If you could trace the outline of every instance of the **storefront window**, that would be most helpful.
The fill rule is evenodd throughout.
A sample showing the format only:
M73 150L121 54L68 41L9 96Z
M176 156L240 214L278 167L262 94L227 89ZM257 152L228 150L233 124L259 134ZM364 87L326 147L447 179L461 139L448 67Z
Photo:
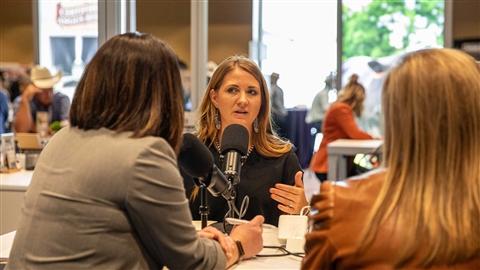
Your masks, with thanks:
M53 71L63 71L63 76L61 82L55 86L57 90L67 95L72 99L74 92L76 86L86 65L97 50L98 24L98 1L94 0L58 0L54 1L48 0L40 0L38 3L38 37L39 63Z

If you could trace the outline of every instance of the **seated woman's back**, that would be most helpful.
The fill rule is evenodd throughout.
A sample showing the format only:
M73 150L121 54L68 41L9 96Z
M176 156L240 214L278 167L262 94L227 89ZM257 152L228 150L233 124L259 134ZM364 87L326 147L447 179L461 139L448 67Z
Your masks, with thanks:
M362 236L361 232L368 224L368 216L382 188L386 173L383 168L343 182L334 183L330 182L323 183L321 187L321 195L317 195L312 198L312 203L319 212L313 217L314 230L306 236L307 243L306 248L307 255L301 269L398 269L394 264L397 255L402 251L404 238L406 233L403 229L409 226L408 222L397 220L393 216L386 220L383 226L379 227L376 238L367 252L357 253ZM480 257L475 259L455 264L455 269L480 269ZM414 256L414 259L399 269L425 269L418 266L418 258ZM433 270L450 269L443 265L427 268ZM421 245L422 237L418 236L418 241ZM395 221L399 222L399 226L394 227Z
M146 196L139 187L147 187L146 179L154 179L159 182L173 186L180 178L176 165L175 153L165 140L157 137L131 138L132 132L117 133L106 128L86 131L73 127L66 127L59 131L51 140L40 157L25 199L21 224L17 230L11 261L9 265L13 269L27 266L38 269L43 267L48 268L54 264L59 268L73 269L87 265L108 268L148 268L148 253L141 249L133 235L137 234L135 226L139 220L139 211L156 211L152 205L139 206L139 197ZM164 193L164 200L168 194L172 202L183 199L183 190L164 189L159 185L150 185L150 192ZM152 216L156 228L162 228L161 216ZM181 208L176 206L169 209L174 212L183 211L183 215L189 215L186 207ZM162 164L162 169L154 170L149 162ZM150 240L143 245L149 246L156 241ZM195 238L194 232L189 236ZM100 253L103 256L92 256Z
M312 217L316 228L307 238L307 253L304 263L304 268L328 269L333 267L342 269L375 268L396 269L400 268L439 269L451 267L458 269L480 269L480 83L480 69L473 58L462 52L449 49L428 49L409 54L389 74L384 85L382 103L385 119L385 138L383 150L385 172L366 176L361 180L349 180L346 188L322 185L322 193L312 204L320 212Z

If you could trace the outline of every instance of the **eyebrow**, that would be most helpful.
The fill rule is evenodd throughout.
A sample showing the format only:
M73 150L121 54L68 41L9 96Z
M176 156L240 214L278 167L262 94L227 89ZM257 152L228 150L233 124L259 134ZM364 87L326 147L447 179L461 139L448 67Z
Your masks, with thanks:
M261 88L253 85L250 85L246 88L251 89L259 89ZM232 86L239 87L239 85L235 83L231 83L233 84L227 84L226 87L230 87Z

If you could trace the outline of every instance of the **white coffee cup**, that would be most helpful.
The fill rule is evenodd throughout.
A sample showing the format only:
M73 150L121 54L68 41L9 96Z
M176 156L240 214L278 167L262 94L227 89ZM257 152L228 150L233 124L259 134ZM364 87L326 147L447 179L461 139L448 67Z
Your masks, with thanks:
M278 234L278 238L281 239L299 238L303 238L307 231L308 225L308 217L304 215L281 215L279 219Z

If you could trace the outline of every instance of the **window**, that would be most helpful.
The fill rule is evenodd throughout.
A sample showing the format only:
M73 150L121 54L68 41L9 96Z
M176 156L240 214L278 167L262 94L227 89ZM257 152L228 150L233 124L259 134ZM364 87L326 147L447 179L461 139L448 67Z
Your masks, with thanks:
M381 92L386 73L391 66L397 61L399 57L408 52L431 47L443 47L444 41L444 14L445 4L443 0L416 1L415 0L397 1L343 0L342 11L343 32L342 61L342 84L345 85L352 74L359 74L359 81L364 85L366 92L363 115L359 120L360 127L377 136L382 134L381 122Z
M262 11L260 16L262 28L260 34L264 53L261 60L261 68L267 79L272 72L279 73L280 77L278 84L284 91L285 106L289 108L297 106L310 106L315 94L324 88L326 78L337 70L337 1L302 1L294 4L288 1L260 1Z
M40 65L45 66L53 72L58 71L63 71L62 81L55 86L56 90L65 94L71 99L73 98L74 90L86 65L96 51L97 47L98 25L98 1L94 0L58 0L54 1L40 0L37 7L38 13L38 20L36 23L38 27L38 60Z

